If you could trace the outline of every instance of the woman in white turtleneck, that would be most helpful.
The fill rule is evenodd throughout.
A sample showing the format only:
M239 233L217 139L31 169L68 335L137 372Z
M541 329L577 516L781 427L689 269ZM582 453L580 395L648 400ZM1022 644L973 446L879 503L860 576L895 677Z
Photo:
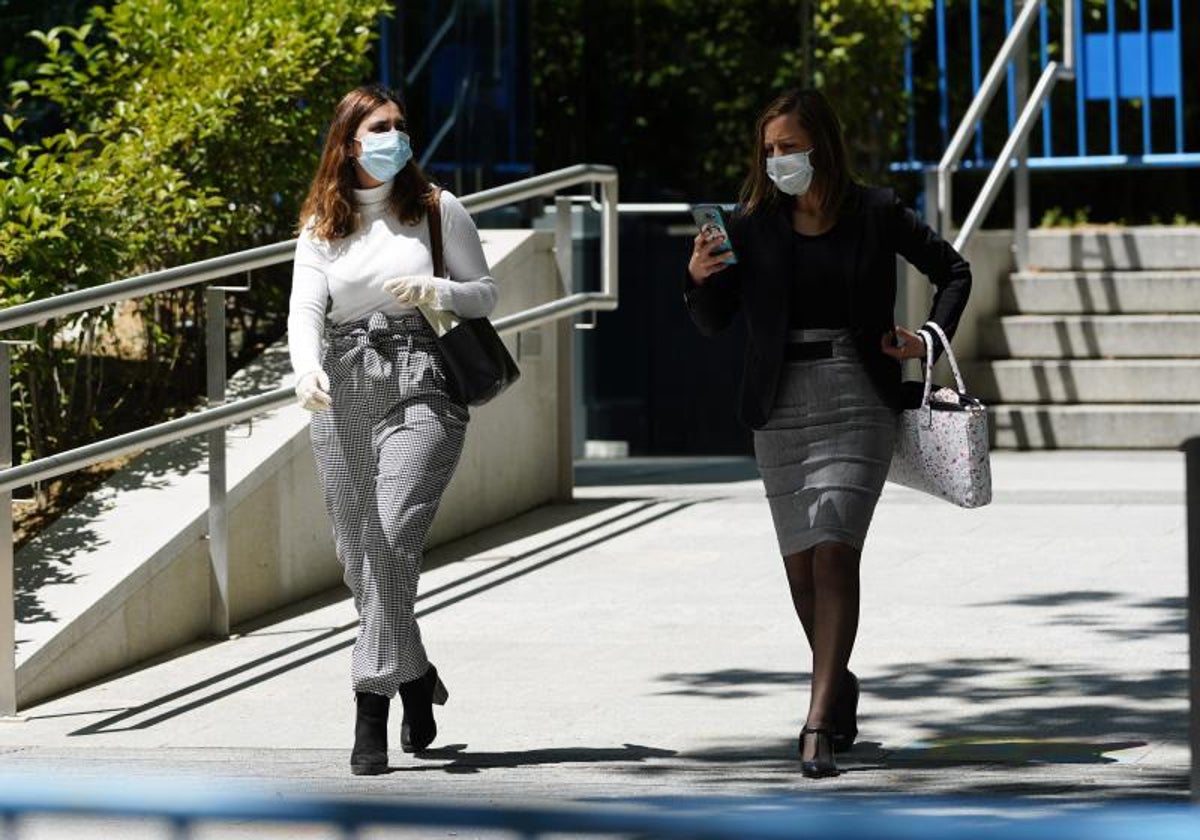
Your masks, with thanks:
M399 693L405 710L400 739L405 752L423 751L437 735L431 705L444 703L449 695L425 652L413 611L424 541L442 494L459 460L469 412L448 392L445 369L433 333L419 309L451 311L464 318L490 315L498 296L474 224L456 197L433 186L413 160L402 107L395 95L375 85L353 90L338 103L315 177L302 210L289 313L289 343L298 399L313 415L311 427L314 454L341 564L360 617L351 670L357 708L351 767L353 774L377 774L388 770L387 723L390 698ZM436 201L440 211L446 278L434 277L427 209Z

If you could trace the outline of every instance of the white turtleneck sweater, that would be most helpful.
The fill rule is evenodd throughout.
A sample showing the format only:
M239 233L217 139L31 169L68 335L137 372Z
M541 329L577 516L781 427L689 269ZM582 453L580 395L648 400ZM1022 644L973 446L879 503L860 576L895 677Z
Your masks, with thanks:
M297 377L321 368L321 347L327 308L329 320L336 324L352 321L377 311L398 315L415 309L401 304L382 287L386 280L406 276L433 276L433 266L426 220L414 226L401 223L388 209L387 200L392 181L374 188L354 190L360 218L356 231L341 240L327 241L312 237L310 225L303 230L297 243L288 321L289 347L293 369ZM450 279L434 278L438 297L433 307L468 318L489 316L499 295L487 265L476 227L461 203L449 192L442 189L440 202L444 263Z

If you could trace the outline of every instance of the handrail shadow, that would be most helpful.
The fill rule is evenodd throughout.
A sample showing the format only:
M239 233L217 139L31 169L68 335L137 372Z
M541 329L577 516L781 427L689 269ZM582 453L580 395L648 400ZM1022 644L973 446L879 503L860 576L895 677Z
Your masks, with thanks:
M264 681L288 672L350 647L354 644L353 638L336 642L297 659L240 681L221 690L128 726L117 725L165 705L257 669L283 656L288 656L329 641L356 629L357 621L329 629L312 638L301 641L215 675L69 733L73 736L94 735L149 728L242 691ZM531 565L469 589L416 612L419 619L510 582L681 511L703 500L690 499L671 502L668 508L556 553ZM454 582L421 594L417 598L417 605L498 571L604 528L610 527L643 512L659 502L638 500L643 503L576 532L491 564L485 569L468 572ZM605 508L617 504L621 500L606 500Z

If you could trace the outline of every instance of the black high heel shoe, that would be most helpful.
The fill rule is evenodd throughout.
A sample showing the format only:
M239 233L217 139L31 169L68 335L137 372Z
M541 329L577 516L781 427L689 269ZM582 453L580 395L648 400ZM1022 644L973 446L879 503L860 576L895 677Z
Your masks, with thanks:
M388 760L387 722L390 702L389 697L359 691L356 695L356 704L355 741L350 760L352 775L374 775L388 772Z
M401 728L401 748L406 753L415 753L425 750L437 736L436 722L433 716L432 705L444 705L448 699L448 691L438 676L436 668L431 664L423 677L399 685L399 693L404 709Z
M849 751L853 746L858 733L857 720L857 708L859 697L859 681L853 673L847 670L841 682L832 712L833 724L833 751L838 753Z
M801 771L804 776L810 778L821 778L839 775L840 771L835 763L832 742L832 730L828 728L810 728L806 726L800 731L798 748L801 759ZM813 736L816 740L813 759L809 760L804 759L804 740L806 736Z

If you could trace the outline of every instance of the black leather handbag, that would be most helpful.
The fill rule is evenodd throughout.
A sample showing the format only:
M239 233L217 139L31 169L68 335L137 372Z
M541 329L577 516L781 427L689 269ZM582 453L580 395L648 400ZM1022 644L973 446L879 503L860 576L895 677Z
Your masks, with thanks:
M520 370L490 321L486 317L463 319L437 338L445 365L449 385L453 396L463 404L475 406L484 404L503 392L520 377ZM443 277L445 272L440 212L440 192L435 190L427 212L435 276Z

